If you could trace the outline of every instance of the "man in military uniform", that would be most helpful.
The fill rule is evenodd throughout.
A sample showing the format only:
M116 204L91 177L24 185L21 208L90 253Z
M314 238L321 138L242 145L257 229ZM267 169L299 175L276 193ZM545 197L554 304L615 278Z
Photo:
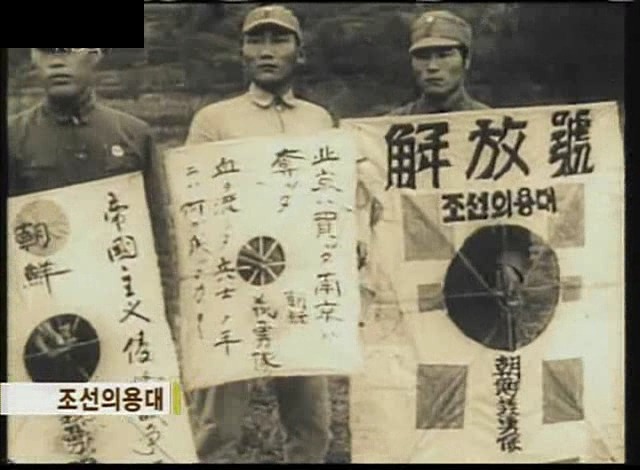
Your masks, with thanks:
M470 67L472 36L471 27L465 20L447 11L426 12L415 20L411 29L411 45L409 50L415 79L422 92L419 98L388 113L392 115L413 115L487 109L486 105L471 98L465 89L465 77Z
M142 121L128 114L112 109L97 102L94 91L95 69L107 50L94 49L31 49L31 57L45 91L45 99L34 107L9 118L8 128L9 146L9 197L68 186L135 171L143 172L161 270L164 274L170 263L162 200L166 192L158 190L162 180L162 168L158 163L150 127ZM163 285L167 279L163 274Z
M310 134L333 127L333 121L329 113L322 107L296 97L291 88L297 64L301 61L302 32L298 20L290 10L280 6L256 7L248 13L243 24L242 56L251 82L248 91L236 97L206 106L196 114L190 127L186 145L191 144L257 136ZM330 408L327 378L321 376L276 378L272 380L278 400L280 417L285 430L284 457L287 462L323 463L329 440ZM249 406L249 389L246 381L226 384L213 388L196 390L188 396L197 449L201 460L215 460L221 453L229 456L236 452L235 446L241 434L243 417Z

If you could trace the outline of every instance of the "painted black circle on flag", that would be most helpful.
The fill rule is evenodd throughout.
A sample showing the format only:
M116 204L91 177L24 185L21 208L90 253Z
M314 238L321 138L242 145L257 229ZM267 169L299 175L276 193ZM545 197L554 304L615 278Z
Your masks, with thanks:
M88 321L76 314L61 314L49 318L38 325L32 332L24 348L24 361L26 369L34 382L89 382L97 367L100 356L100 342L96 331Z
M523 227L512 225L497 225L490 227L482 227L469 236L450 264L445 277L444 288L444 298L449 317L466 336L492 349L514 351L527 345L540 336L552 319L560 294L560 281L559 266L556 254L540 237Z
M237 261L237 270L240 276L247 282L253 285L261 286L269 284L273 282L281 275L285 268L285 254L281 245L273 238L266 236L261 236L253 238L240 249Z

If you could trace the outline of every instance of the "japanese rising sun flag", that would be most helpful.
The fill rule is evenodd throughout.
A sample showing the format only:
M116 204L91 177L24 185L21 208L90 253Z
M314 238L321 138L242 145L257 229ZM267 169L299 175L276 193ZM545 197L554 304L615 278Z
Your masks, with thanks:
M357 328L359 309L359 292L356 262L356 218L354 209L356 156L354 143L344 132L332 130L306 137L283 136L237 140L183 147L168 152L166 159L180 281L180 345L186 389L192 389L258 377L302 375L347 374L360 364Z
M134 173L83 184L10 198L8 207L8 382L104 382L165 381L179 379L179 370L174 347L166 319L160 277L141 173ZM131 416L83 416L83 407L92 407L92 399L77 399L78 416L9 416L8 431L8 457L18 463L53 463L86 462L113 463L197 462L187 415Z
M368 274L373 295L365 309L363 330L365 372L352 377L350 411L353 462L619 462L624 459L623 428L624 405L623 152L617 107L613 102L577 105L495 110L423 116L407 116L345 120L341 126L356 134L360 155L368 158L359 206L378 199L384 208L381 222L360 229L370 230Z

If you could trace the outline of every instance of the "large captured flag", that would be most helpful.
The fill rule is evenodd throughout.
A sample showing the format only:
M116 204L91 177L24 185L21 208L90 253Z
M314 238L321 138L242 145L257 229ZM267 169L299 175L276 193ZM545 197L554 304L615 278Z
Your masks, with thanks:
M308 137L288 137L260 138L205 144L174 149L167 154L166 164L171 196L180 282L180 344L185 385L189 389L266 376L348 374L358 366L359 357L357 325L359 306L354 207L355 189L355 144L343 132L334 130Z
M369 268L376 296L366 310L364 321L365 373L352 377L350 410L353 462L545 462L558 461L603 462L624 460L623 427L624 405L623 239L624 185L623 149L616 104L609 103L498 110L424 116L409 116L345 120L341 126L356 133L360 154L368 157L367 187L384 205L383 219L372 229Z
M10 382L104 382L165 381L179 379L179 368L165 314L160 278L141 173L133 174L12 198L8 206L8 374ZM82 410L103 406L134 408L148 397L126 396L113 390L98 397L90 393L67 404L78 411L77 416L9 416L8 457L15 462L51 463L84 462L116 463L197 462L187 415L125 416L83 416Z

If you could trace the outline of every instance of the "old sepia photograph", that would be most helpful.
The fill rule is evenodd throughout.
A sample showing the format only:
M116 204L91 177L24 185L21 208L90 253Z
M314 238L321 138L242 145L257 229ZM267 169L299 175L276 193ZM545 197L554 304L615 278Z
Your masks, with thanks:
M6 419L7 461L18 463L619 463L628 462L625 445L625 25L625 3L253 2L180 3L171 1L144 4L144 48L11 48L7 50L7 379L0 389L0 408Z

